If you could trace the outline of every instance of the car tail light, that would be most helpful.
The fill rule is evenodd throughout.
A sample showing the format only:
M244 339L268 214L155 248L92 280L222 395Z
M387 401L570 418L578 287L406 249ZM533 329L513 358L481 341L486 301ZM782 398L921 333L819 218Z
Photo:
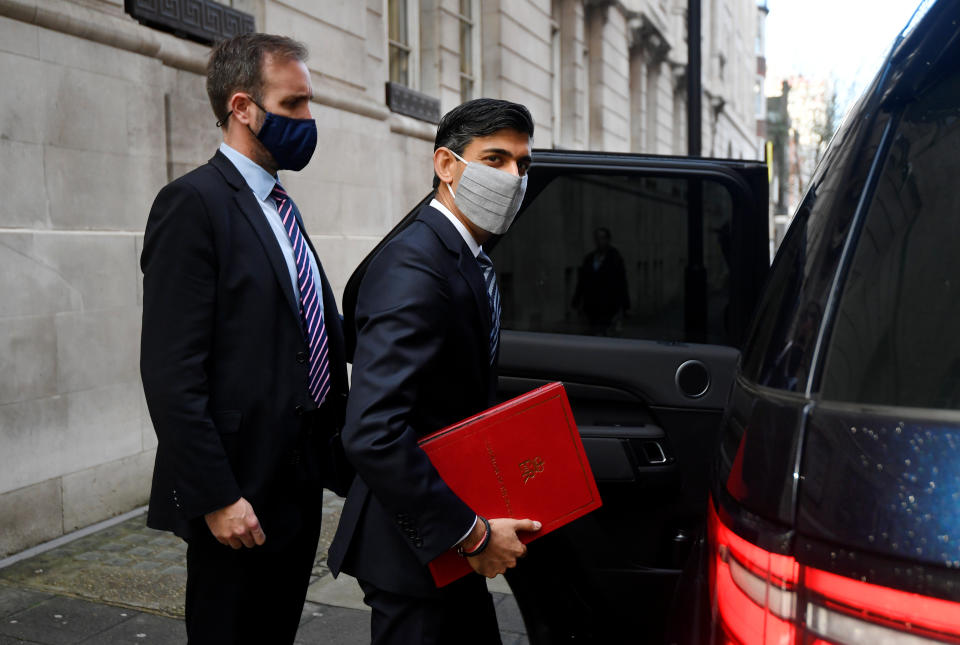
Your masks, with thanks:
M960 603L916 594L852 579L800 564L790 556L769 552L738 536L721 522L711 502L709 506L710 576L714 632L713 640L715 644L758 645L819 645L857 643L876 645L930 645L938 643L960 643Z

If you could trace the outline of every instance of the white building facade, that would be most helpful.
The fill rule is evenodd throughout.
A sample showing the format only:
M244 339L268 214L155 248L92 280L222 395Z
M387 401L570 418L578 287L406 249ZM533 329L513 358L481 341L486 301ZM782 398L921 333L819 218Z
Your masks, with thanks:
M138 261L147 214L155 194L167 182L209 159L221 139L204 91L204 68L210 47L140 23L126 13L123 0L0 0L0 183L6 190L0 213L0 557L139 506L146 502L156 441L143 398L138 365L142 287ZM408 115L440 115L469 97L490 96L521 102L530 108L536 123L535 146L671 154L686 154L685 3L680 0L236 0L222 3L251 16L257 30L288 35L308 44L320 145L306 170L282 178L296 199L335 290L340 294L350 274L366 253L430 189L435 123ZM763 152L756 128L757 29L761 17L753 0L703 0L703 154L758 159ZM170 1L186 18L200 0Z

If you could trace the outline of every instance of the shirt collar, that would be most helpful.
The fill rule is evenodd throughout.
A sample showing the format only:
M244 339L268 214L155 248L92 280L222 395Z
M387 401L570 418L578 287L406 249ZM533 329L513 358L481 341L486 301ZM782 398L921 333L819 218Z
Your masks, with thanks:
M480 246L466 227L450 210L437 199L433 199L429 205L440 212L452 223L466 243L472 254L476 258L482 250Z
M278 182L277 178L269 173L259 165L222 141L219 149L237 169L256 197L261 201L265 201L272 191L274 187Z

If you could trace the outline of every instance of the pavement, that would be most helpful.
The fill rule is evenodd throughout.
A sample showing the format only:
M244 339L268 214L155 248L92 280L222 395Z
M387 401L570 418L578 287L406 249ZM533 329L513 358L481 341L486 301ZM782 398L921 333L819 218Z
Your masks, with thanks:
M115 522L108 522L0 562L0 645L135 644L177 644L187 642L183 619L183 604L186 576L184 543L173 535L147 528L142 510ZM350 645L370 642L369 609L362 601L362 594L355 580L343 575L334 580L326 565L326 554L342 510L342 499L327 493L323 502L323 528L296 644L328 643ZM507 584L500 577L489 582L504 645L528 644L519 610Z

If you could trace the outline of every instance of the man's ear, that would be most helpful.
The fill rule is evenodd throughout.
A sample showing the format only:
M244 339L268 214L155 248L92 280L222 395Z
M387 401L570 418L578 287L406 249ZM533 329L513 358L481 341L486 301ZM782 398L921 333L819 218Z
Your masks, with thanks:
M434 151L434 169L435 173L442 183L453 183L460 175L459 169L460 163L449 149L445 147L440 147Z
M228 103L228 111L232 111L232 117L242 124L250 126L256 123L256 117L257 107L246 93L240 92L236 92L230 96Z

